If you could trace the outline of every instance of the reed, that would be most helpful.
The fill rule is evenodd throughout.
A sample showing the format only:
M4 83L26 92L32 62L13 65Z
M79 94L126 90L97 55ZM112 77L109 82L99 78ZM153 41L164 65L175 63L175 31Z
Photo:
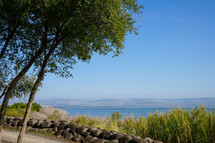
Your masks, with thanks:
M112 130L122 132L129 134L132 134L143 137L148 137L165 142L170 143L174 142L175 143L215 143L215 112L213 109L211 112L206 110L204 104L192 109L193 110L178 108L159 114L158 111L149 115L148 118L142 117L137 118L133 115L119 119L114 119L111 117L100 117L82 116L84 115L79 116L71 117L71 121L83 125L98 127L104 129Z

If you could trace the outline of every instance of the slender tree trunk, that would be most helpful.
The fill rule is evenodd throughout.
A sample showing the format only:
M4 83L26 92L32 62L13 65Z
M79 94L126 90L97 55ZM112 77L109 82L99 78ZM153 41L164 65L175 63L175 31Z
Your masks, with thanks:
M43 50L43 46L41 46L37 53L36 53L34 57L32 57L28 64L25 67L15 78L11 83L9 88L8 88L4 98L0 112L0 143L1 143L2 127L3 129L4 119L8 103L14 89L17 83L29 69L33 64L35 61L41 54Z
M23 142L23 138L26 130L27 123L29 119L29 114L30 116L31 109L35 95L37 91L38 87L42 80L44 76L46 66L51 55L54 51L58 45L61 41L61 40L57 42L54 46L54 47L51 48L49 52L46 56L43 62L43 64L41 68L40 72L36 81L30 95L26 111L24 117L22 127L18 137L17 143L21 143Z
M1 51L0 56L0 60L2 58L9 43L9 42L12 38L15 32L15 30L13 30L8 36L5 41L5 43L3 49Z

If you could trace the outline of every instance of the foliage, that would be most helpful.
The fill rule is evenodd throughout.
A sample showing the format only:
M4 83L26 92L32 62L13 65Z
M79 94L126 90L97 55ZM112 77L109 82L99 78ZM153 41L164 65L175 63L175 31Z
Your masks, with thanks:
M36 80L35 76L31 75L24 75L18 82L14 89L11 97L12 99L15 98L24 98L28 97L33 87L34 83ZM9 86L9 85L8 81L3 80L0 75L0 92L1 96L4 96L6 90ZM41 87L42 86L42 82L39 86Z
M15 103L12 105L8 106L8 109L17 109L15 110L23 109L27 107L27 104L22 102L18 102L20 103ZM42 108L42 106L41 105L37 103L33 103L32 106L32 111L36 111L39 112Z
M123 116L119 113L121 112L114 112L111 114L111 118L114 120L118 120Z
M32 104L32 106L31 111L35 111L39 112L42 108L43 107L39 104L35 102Z
M15 103L12 105L8 105L8 110L7 108L6 115L9 116L15 116L22 117L24 116L27 105L26 103L18 102L20 103ZM39 112L42 108L42 106L41 105L37 103L33 103L31 110L33 112ZM0 107L1 109L1 105Z
M167 113L158 114L158 112L149 115L148 118L142 117L136 118L133 116L126 117L115 122L112 118L101 117L79 116L71 117L71 121L79 124L92 126L99 127L103 129L116 130L114 131L124 132L130 134L132 134L143 137L148 137L165 142L170 143L174 142L175 143L199 143L206 142L215 143L215 113L213 109L212 112L206 110L204 106L200 104L200 106L191 110L191 111L179 108L171 110Z

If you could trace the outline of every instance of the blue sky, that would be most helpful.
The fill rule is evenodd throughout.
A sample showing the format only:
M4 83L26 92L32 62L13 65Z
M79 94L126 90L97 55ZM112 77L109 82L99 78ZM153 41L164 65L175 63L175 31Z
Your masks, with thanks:
M63 79L51 74L46 77L41 90L37 93L36 98L69 98L92 99L115 98L183 98L206 97L215 97L215 12L214 8L215 2L214 0L145 0L141 1L145 8L141 17L137 19L137 25L139 25L139 35L129 35L126 37L124 53L118 57L112 59L112 55L104 56L94 55L89 64L80 62L74 66L73 74L73 78Z

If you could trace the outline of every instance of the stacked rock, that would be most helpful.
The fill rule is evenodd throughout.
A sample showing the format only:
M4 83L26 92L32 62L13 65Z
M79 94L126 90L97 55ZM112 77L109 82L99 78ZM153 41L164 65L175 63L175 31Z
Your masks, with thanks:
M85 143L163 143L160 141L151 139L147 137L145 138L141 138L141 137L130 134L120 133L115 131L111 131L103 129L92 127L85 126L76 124L77 123L70 123L64 120L57 121L51 120L40 120L32 118L28 121L26 130L29 130L35 132L46 133L50 133L54 134L59 137L62 136L67 139L78 142ZM5 125L9 128L15 128L20 129L22 125L23 120L22 118L12 117L6 117L4 121Z

